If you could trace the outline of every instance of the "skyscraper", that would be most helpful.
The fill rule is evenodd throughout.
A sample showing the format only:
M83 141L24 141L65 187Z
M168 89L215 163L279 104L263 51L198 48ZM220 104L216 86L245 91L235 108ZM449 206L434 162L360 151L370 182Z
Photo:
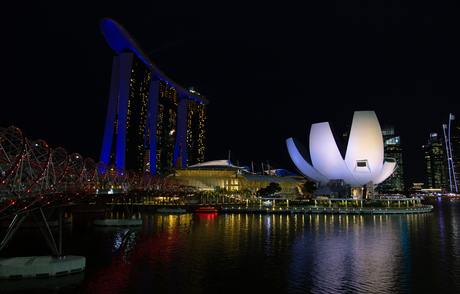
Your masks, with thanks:
M175 166L183 166L203 162L204 158L204 129L207 99L194 90L188 90L175 83L156 67L124 28L112 19L101 19L100 25L101 31L111 47L117 54L113 59L112 72L106 123L100 160L108 164L153 174L165 172L169 168Z
M448 175L446 180L448 181L448 191L453 192L457 192L460 187L460 180L459 176L460 166L460 125L455 119L455 115L449 114L449 123L443 125L444 138L447 162L447 171Z
M442 189L446 188L446 164L445 166L446 159L444 149L445 151L442 137L439 137L437 133L431 133L429 140L427 145L423 145L426 168L426 180L425 187L429 189Z
M400 136L396 136L394 132L394 126L389 126L387 125L382 127L382 132L384 143L384 158L393 158L397 161L397 166L395 170L386 180L379 184L379 188L386 192L404 191L403 168L403 163L402 150Z

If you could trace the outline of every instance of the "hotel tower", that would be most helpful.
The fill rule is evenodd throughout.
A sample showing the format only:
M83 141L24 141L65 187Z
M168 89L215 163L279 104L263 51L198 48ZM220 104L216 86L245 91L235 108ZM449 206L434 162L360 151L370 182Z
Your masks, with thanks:
M165 172L173 166L185 167L192 164L204 162L206 105L209 101L193 89L186 89L174 82L156 67L124 28L114 20L107 18L100 21L101 31L110 46L116 53L113 59L108 109L100 160L108 165L115 164L117 168L121 167L152 174Z

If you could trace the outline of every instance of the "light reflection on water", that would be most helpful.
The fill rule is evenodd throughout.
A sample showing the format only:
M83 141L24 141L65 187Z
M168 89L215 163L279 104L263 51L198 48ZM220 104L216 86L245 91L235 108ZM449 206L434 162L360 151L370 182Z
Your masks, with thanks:
M213 291L228 293L274 292L283 293L386 293L390 292L421 293L437 292L450 293L460 293L460 262L458 232L460 201L447 202L427 201L435 206L434 213L407 215L352 215L268 214L188 214L180 215L142 214L143 226L138 228L123 228L93 227L88 216L73 217L72 224L65 228L64 250L70 254L81 255L87 257L87 270L82 274L69 277L74 279L67 284L64 280L57 286L51 282L59 279L42 280L33 278L33 290L16 281L0 281L2 293L14 292L55 293L202 293ZM22 230L12 246L18 246L31 232ZM10 245L2 254L13 256L28 249L12 250Z

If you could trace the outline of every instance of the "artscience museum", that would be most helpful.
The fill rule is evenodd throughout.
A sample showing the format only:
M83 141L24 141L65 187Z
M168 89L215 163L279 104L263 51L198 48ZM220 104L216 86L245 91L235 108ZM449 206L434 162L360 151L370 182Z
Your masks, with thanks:
M364 193L368 188L373 199L373 188L391 175L397 166L396 160L392 158L384 158L384 144L380 125L374 111L355 111L347 143L343 145L334 135L328 122L315 123L311 127L310 131L308 148L304 147L297 139L293 138L286 139L287 147L290 157L300 173L319 184L320 189L330 186L334 183L340 182L351 187L356 195L365 186Z

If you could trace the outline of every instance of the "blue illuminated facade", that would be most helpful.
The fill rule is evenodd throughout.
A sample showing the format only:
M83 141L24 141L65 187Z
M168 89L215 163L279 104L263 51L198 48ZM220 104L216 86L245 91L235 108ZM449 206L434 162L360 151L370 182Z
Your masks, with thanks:
M444 136L446 149L447 165L447 170L449 177L449 192L458 192L460 177L459 173L460 167L460 124L455 121L455 117L453 114L449 114L449 123L443 125Z
M100 160L109 165L113 164L117 166L153 174L166 172L172 166L180 166L184 167L204 161L204 127L206 112L207 99L197 93L183 88L171 80L155 66L122 26L113 20L107 18L100 21L101 31L109 44L117 54L113 59L112 72L106 123Z

